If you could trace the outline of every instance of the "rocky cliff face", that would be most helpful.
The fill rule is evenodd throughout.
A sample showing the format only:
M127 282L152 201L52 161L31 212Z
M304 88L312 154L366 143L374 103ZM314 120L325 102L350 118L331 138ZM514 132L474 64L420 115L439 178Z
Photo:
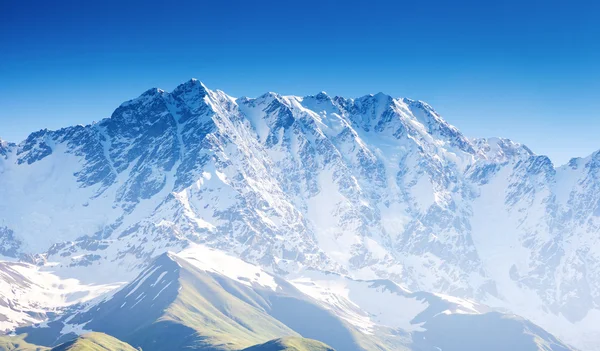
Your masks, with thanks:
M424 102L393 98L382 93L351 99L320 94L305 97L283 96L271 92L256 98L233 98L192 79L169 93L154 88L117 108L111 117L92 125L35 132L18 145L0 142L0 254L6 257L34 256L58 264L65 274L105 281L118 279L109 267L117 267L121 278L130 279L154 257L167 250L179 251L194 241L221 249L280 274L294 273L304 266L363 279L388 278L408 288L466 297L521 314L580 347L600 344L600 334L594 329L600 319L600 152L559 167L520 144L506 139L468 139Z

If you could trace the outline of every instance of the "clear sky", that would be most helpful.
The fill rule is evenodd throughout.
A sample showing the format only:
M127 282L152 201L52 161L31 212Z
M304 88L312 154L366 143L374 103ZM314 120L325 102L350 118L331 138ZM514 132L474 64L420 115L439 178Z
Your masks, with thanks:
M587 155L600 148L600 4L596 1L336 1L94 1L22 1L0 0L0 138L20 142L30 131L88 123L109 116L121 102L137 96L150 87L169 89L194 76L211 88L223 90L233 96L257 96L269 90L284 94L307 95L324 90L333 95L355 97L381 91L396 97L409 97L426 101L468 136L504 136L526 144L537 153L549 155L555 163L564 164L570 157Z

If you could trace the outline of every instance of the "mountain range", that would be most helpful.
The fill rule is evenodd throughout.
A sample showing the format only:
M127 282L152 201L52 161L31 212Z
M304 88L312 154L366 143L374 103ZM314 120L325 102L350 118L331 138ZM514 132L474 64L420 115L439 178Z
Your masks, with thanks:
M154 88L118 107L111 117L90 125L37 131L18 144L0 140L0 253L5 261L0 264L0 327L8 332L27 332L26 342L52 347L89 331L105 333L144 350L160 349L176 335L180 347L220 347L234 351L264 343L266 349L284 341L268 343L270 339L308 337L340 350L452 350L489 349L509 339L518 350L600 350L600 172L600 152L558 166L519 143L503 138L469 139L425 102L379 94L352 99L319 94L303 97L267 93L257 98L235 98L192 79L169 92Z

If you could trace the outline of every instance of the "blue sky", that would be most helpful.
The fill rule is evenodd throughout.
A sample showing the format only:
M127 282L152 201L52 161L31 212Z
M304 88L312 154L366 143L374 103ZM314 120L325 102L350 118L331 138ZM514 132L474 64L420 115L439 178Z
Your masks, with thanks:
M0 1L0 138L20 142L30 131L88 123L109 116L122 101L135 97L150 87L159 87L167 90L192 77L198 78L211 88L223 90L234 96L257 96L267 91L299 95L315 94L323 89L333 95L353 97L381 91L394 96L404 96L427 101L450 122L469 136L503 136L525 143L537 153L549 155L555 163L563 164L572 156L584 156L600 148L600 5L593 1L339 1L210 1L169 2L165 1Z

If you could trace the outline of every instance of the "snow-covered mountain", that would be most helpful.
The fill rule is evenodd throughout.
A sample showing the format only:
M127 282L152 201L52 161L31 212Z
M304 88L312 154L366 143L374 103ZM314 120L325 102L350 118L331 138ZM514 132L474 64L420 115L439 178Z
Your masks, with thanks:
M35 132L18 145L0 141L0 254L10 260L20 259L47 266L62 276L77 278L86 283L109 283L132 280L153 258L168 250L178 252L195 242L223 250L280 275L294 277L309 268L319 272L332 272L360 280L388 279L412 291L423 291L465 298L526 317L571 344L586 350L600 350L600 194L600 151L557 168L546 156L535 155L527 146L505 139L470 139L440 117L427 103L404 98L393 98L381 93L354 99L319 94L303 97L267 93L257 98L234 98L192 79L169 93L155 88L119 106L111 117L94 124Z

